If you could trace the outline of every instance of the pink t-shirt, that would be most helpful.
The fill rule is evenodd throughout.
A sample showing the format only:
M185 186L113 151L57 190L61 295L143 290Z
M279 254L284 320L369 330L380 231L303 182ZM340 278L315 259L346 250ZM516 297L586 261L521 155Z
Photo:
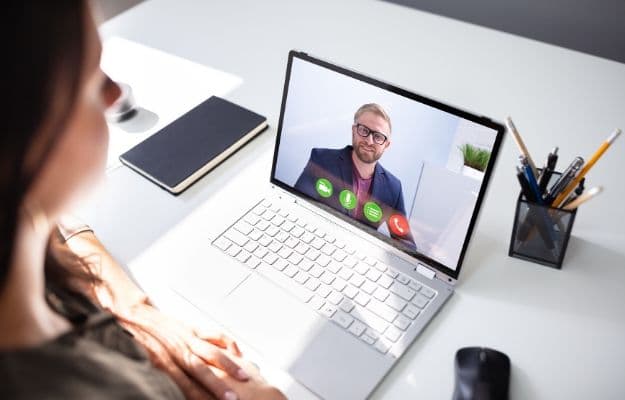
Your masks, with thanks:
M363 215L363 207L364 203L368 201L370 197L371 193L371 187L373 175L369 178L362 178L358 172L356 167L353 165L353 190L356 196L357 200L357 206L354 210L354 217L358 219L362 219Z

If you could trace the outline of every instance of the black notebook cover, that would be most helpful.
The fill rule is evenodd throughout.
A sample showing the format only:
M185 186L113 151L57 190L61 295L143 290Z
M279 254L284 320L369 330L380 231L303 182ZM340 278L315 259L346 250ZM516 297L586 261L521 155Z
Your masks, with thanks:
M126 165L173 193L180 193L266 128L268 123L264 117L214 95L159 131L120 156L120 160Z

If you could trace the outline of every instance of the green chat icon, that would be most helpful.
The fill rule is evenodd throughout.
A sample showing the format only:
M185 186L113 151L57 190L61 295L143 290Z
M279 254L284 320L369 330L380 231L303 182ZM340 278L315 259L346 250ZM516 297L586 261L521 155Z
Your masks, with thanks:
M374 202L371 201L364 204L363 211L364 216L370 221L374 223L376 223L380 221L382 217L382 211L379 205Z

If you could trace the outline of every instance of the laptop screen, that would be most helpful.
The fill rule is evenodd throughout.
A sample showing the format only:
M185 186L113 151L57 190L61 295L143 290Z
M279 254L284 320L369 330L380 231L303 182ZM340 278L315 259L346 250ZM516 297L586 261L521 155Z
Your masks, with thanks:
M503 132L503 127L493 122L311 57L303 53L290 52L271 182L305 198L408 254L429 264L456 278Z

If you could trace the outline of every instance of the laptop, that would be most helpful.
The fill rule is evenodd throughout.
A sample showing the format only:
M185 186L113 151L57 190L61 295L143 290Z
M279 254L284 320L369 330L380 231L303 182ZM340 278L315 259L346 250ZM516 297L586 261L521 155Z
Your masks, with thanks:
M505 127L499 123L297 51L291 51L289 55L271 174L266 196L237 192L236 199L245 198L249 203L233 201L227 213L219 213L207 226L207 238L203 265L192 264L177 270L171 286L180 295L233 332L236 337L284 370L321 399L366 399L452 295L498 153Z

